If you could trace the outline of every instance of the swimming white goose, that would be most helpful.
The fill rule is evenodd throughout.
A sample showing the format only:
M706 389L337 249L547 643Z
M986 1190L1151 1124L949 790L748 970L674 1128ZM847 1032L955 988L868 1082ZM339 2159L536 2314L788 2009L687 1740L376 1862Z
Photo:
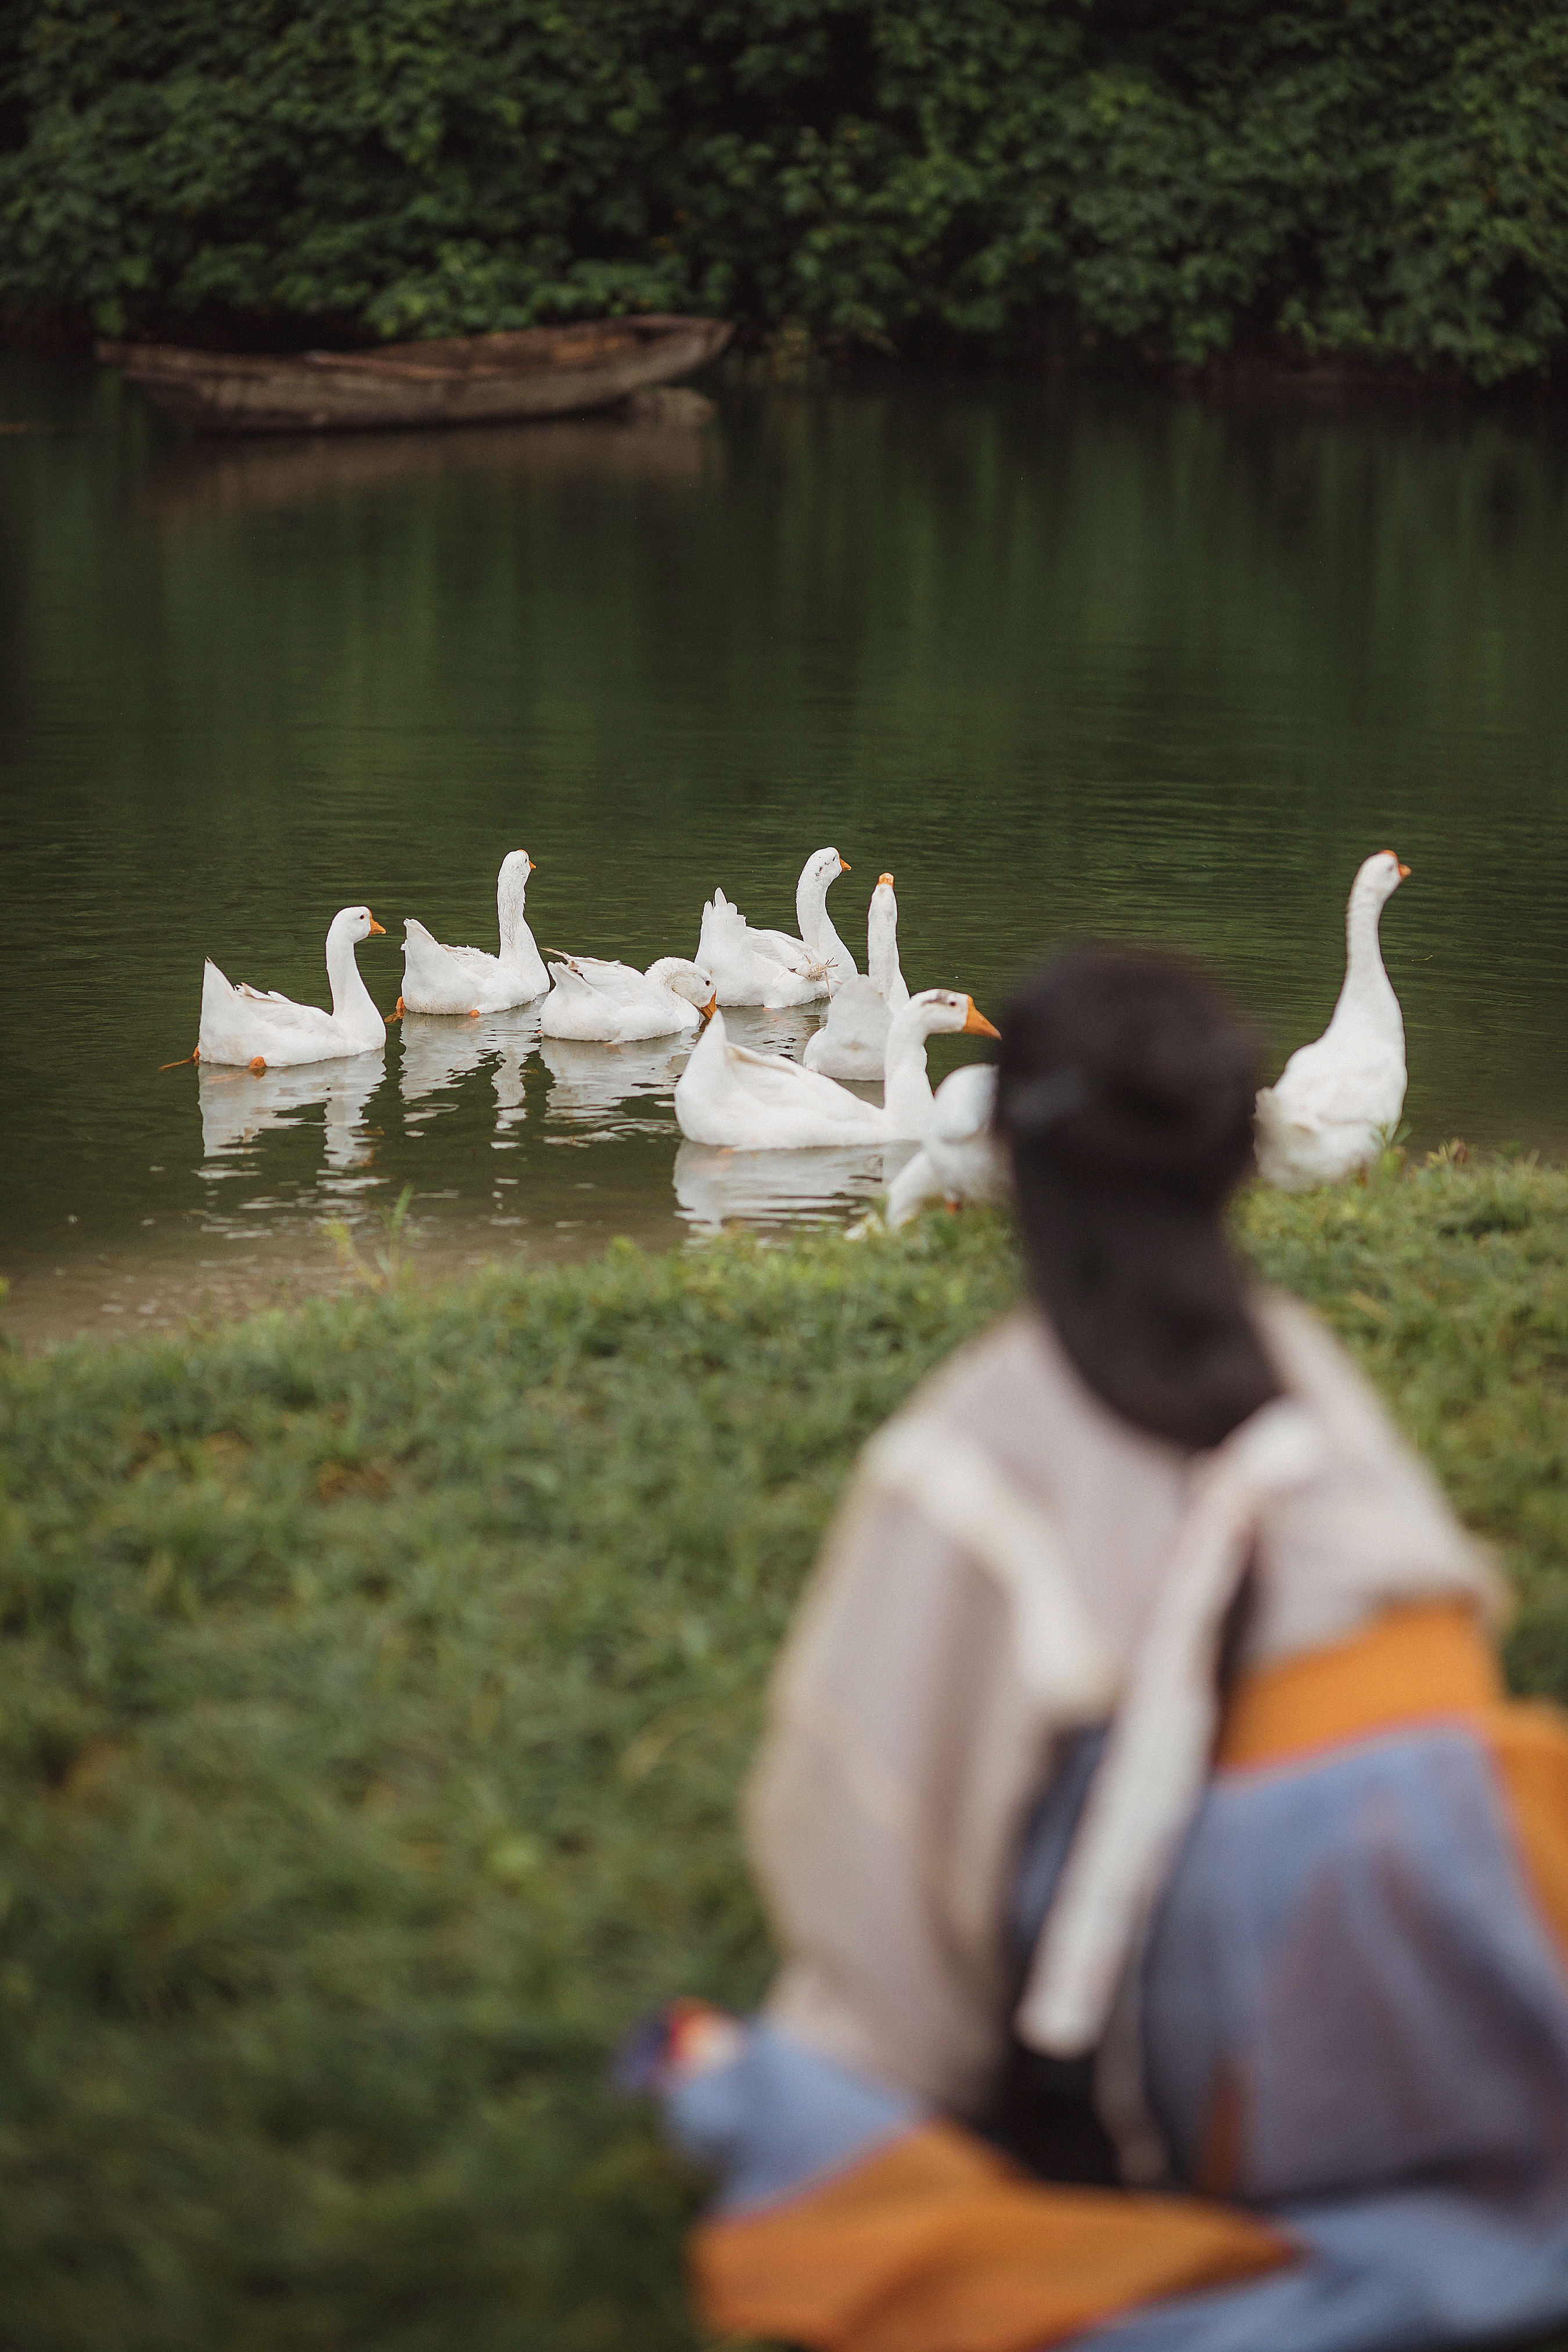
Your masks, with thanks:
M1346 906L1347 964L1344 982L1329 1026L1320 1038L1292 1054L1275 1087L1259 1090L1256 1107L1257 1159L1263 1179L1279 1189L1298 1191L1340 1181L1375 1161L1397 1126L1407 1083L1401 1009L1382 961L1378 927L1382 908L1410 870L1389 850L1366 858L1357 874Z
M799 939L777 930L753 929L721 888L705 906L696 961L713 975L721 1006L768 1004L775 1009L823 1000L837 982L853 977L856 968L826 913L826 890L840 873L850 870L830 847L814 854L803 868L796 888L796 911L802 932Z
M803 1056L805 1066L844 1081L875 1081L883 1077L887 1034L892 1014L907 1006L910 994L900 967L897 940L897 904L891 873L881 875L872 898L868 918L868 973L851 978L834 991L826 1023L807 1041Z
M964 1201L997 1201L1007 1197L1008 1179L1005 1156L994 1136L993 1123L996 1079L994 1065L968 1064L952 1072L936 1090L923 1143L895 1177L889 1192L887 1222L893 1228L905 1223L927 1199L942 1198L954 1205Z
M528 879L535 866L526 852L515 849L503 859L498 877L499 956L469 947L443 945L416 919L405 920L405 967L401 1005L407 1012L450 1015L500 1012L543 994L550 982L524 912Z
M826 1077L784 1057L755 1052L729 1041L721 1012L714 1011L673 1091L676 1114L682 1133L691 1141L727 1148L764 1150L879 1143L888 1139L887 1115Z
M698 1026L703 1013L716 1003L712 980L692 961L675 958L658 959L644 974L626 965L587 957L552 960L549 968L554 983L542 1008L540 1024L542 1036L617 1044L684 1033Z
M997 1038L999 1032L977 1010L972 997L961 992L933 989L917 992L890 1022L886 1049L885 1114L888 1138L925 1142L932 1116L934 1100L927 1069L926 1040L931 1034L964 1033Z
M799 937L765 929L753 934L763 954L773 953L782 968L764 991L763 1003L773 1008L819 1001L856 977L858 970L826 912L826 892L837 877L852 870L831 845L807 858L797 882L795 898Z
M205 963L197 1058L200 1063L247 1066L258 1072L384 1049L386 1025L357 969L356 944L384 930L365 906L344 908L334 918L327 933L325 953L332 1000L332 1012L297 1003L278 992L258 991L244 983L233 985L210 960Z

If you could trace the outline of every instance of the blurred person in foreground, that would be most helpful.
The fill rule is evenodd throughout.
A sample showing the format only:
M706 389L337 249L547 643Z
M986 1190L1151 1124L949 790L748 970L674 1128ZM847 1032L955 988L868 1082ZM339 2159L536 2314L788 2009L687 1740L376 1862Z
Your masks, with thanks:
M931 1380L866 1450L774 1677L770 1724L746 1801L750 1851L784 1962L760 2019L677 2002L643 2041L640 2064L679 2142L721 2171L721 2197L691 2242L695 2292L710 2327L837 2352L1022 2352L1069 2341L1129 2352L1425 2352L1568 2321L1568 1726L1548 1709L1509 1703L1495 1662L1493 1573L1342 1349L1304 1306L1250 1287L1225 1237L1225 1202L1250 1168L1256 1043L1198 973L1165 956L1080 949L1030 979L1004 1023L996 1117L1012 1167L1033 1302Z

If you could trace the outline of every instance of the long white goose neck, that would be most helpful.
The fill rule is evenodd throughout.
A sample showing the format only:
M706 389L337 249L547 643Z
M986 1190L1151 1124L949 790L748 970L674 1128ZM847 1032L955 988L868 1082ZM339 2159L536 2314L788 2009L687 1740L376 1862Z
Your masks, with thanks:
M913 1000L890 1021L884 1054L884 1107L891 1134L901 1137L918 1137L924 1133L934 1100L927 1069L926 1039L937 1024L931 1017L932 1008Z
M837 982L854 976L858 970L826 912L826 894L832 878L837 878L807 865L797 882L795 898L798 934L815 960L829 971Z
M873 896L868 918L868 969L870 979L892 1012L900 1012L908 1002L908 991L901 973L897 945L897 903L890 887L879 887Z
M514 965L537 952L531 929L525 919L526 874L520 882L507 882L498 885L498 922L500 937L500 959L502 963Z
M340 930L335 922L329 931L326 943L326 960L334 1018L367 1034L383 1034L384 1024L356 964L355 944L346 927Z
M1332 1018L1373 1022L1404 1034L1400 1008L1381 956L1379 925L1383 902L1373 885L1358 881L1351 893L1346 914L1347 960L1345 976Z

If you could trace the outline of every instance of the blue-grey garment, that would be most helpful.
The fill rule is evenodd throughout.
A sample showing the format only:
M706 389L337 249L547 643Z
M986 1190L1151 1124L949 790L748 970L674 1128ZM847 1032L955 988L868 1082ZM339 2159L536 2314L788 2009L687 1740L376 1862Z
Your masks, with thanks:
M1237 2119L1236 2200L1297 2238L1300 2264L1247 2285L1163 2301L1074 2339L1087 2352L1427 2352L1568 2325L1568 1973L1526 1886L1496 1769L1482 1741L1459 1727L1394 1732L1306 1759L1223 1775L1210 1784L1151 1927L1141 1979L1146 2090L1183 2182L1190 2185L1218 2089ZM721 2213L784 2200L874 2151L923 2117L919 2104L756 2023L729 2065L676 2086L665 2102L674 2136L724 2176ZM1082 1810L1101 1735L1088 1732L1063 1749L1019 1854L1012 1923L1021 1951L1038 1929Z
M1156 1919L1143 1969L1146 2086L1184 2178L1190 2178L1216 2084L1231 2085L1239 2123L1237 2199L1300 2239L1308 2253L1300 2267L1246 2286L1155 2305L1084 2339L1107 2352L1404 2352L1516 2336L1568 2321L1568 1977L1524 1881L1496 1771L1481 1742L1459 1727L1389 1735L1320 1759L1225 1777L1210 1787Z
M761 2021L748 2023L742 2050L723 2066L678 2081L663 2095L663 2117L667 2132L686 2155L719 2172L723 2184L714 2211L731 2215L806 2189L820 2178L858 2161L922 2119L927 2110L907 2094L864 2077Z

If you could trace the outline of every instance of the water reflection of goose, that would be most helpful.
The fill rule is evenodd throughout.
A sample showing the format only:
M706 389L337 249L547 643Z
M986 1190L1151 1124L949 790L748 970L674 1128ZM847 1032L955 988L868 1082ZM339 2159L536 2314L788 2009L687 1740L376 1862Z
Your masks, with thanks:
M502 1137L524 1118L526 1110L524 1088L524 1052L503 1051L497 1062L492 1077L497 1104L496 1133Z
M541 1036L539 1052L552 1078L546 1107L549 1117L576 1123L600 1120L619 1104L632 1098L651 1096L668 1097L691 1047L684 1038L665 1038L629 1045L613 1045Z
M458 1083L495 1055L518 1072L538 1035L538 1004L459 1022L406 1014L402 1024L398 1088L405 1105L458 1087ZM521 1095L503 1096L498 1071L497 1096L509 1106L521 1101Z
M747 1150L716 1149L683 1140L675 1157L674 1180L679 1215L701 1229L717 1232L730 1220L764 1225L828 1220L877 1200L911 1149L908 1146Z
M371 1156L371 1139L362 1123L367 1102L384 1074L379 1059L360 1055L259 1074L205 1063L197 1066L204 1155L210 1158L244 1150L266 1130L300 1125L301 1112L317 1103L325 1105L325 1156L328 1165L340 1171L364 1164Z

